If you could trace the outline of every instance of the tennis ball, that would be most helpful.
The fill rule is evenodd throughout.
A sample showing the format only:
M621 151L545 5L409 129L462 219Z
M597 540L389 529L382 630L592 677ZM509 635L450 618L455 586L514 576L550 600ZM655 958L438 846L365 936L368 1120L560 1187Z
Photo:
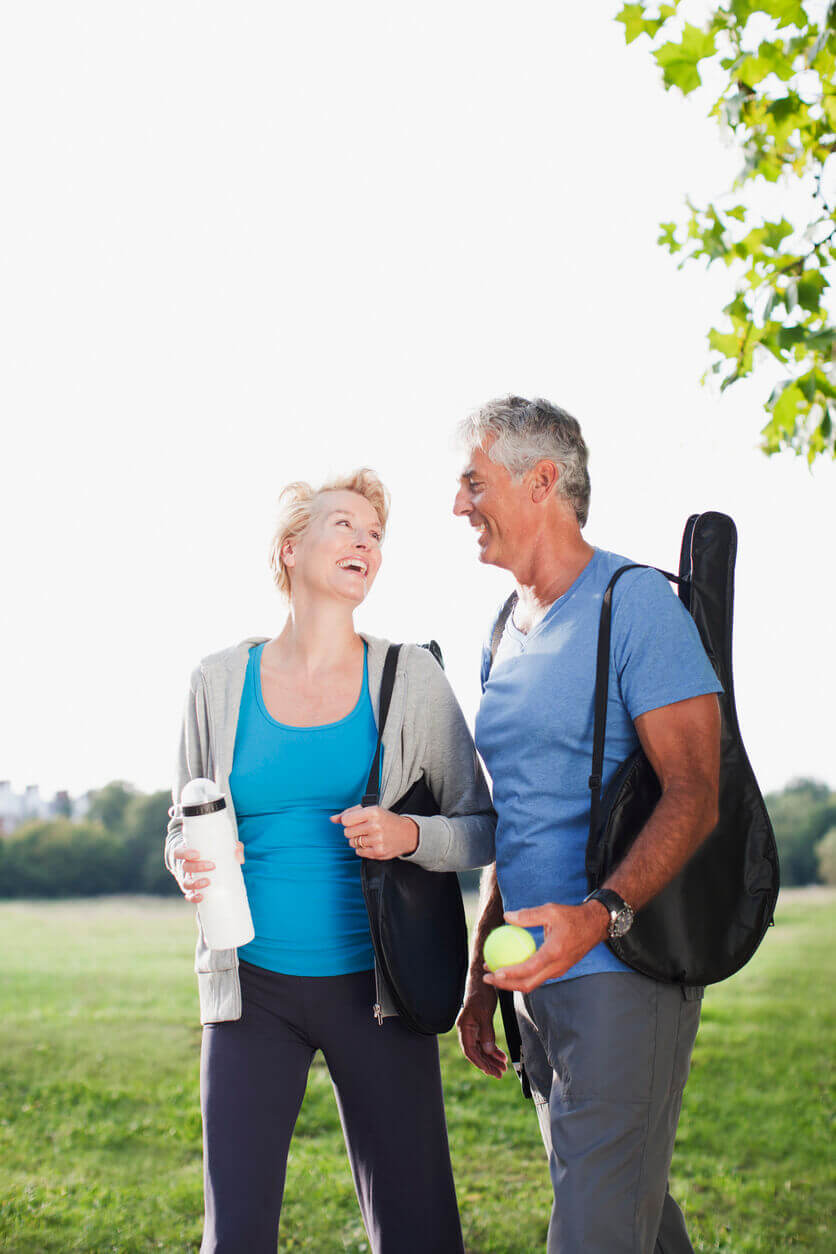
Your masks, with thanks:
M513 925L503 925L490 932L484 944L484 960L489 969L493 972L505 967L525 961L536 951L536 943L530 932L523 928Z

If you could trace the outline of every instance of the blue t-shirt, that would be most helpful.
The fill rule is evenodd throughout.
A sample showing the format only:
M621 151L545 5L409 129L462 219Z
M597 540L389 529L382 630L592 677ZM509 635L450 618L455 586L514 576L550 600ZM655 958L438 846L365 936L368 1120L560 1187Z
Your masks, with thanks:
M330 816L362 801L378 736L369 693L366 657L361 694L355 707L345 718L329 724L302 728L281 724L270 715L264 703L260 675L262 644L250 649L239 712L230 787L245 855L243 870L256 938L237 952L249 963L288 975L331 976L372 969L374 957L361 881L361 861L346 839L342 825L330 822Z
M551 903L579 904L588 892L585 864L589 817L597 637L602 598L613 572L629 560L597 548L585 569L526 636L509 619L489 677L489 647L482 651L482 699L475 726L477 747L491 775L497 816L496 845L497 876L505 911ZM693 697L722 690L703 647L694 621L660 572L639 569L622 574L614 590L603 788L607 787L618 766L639 744L633 721L647 711ZM600 972L628 970L602 942L565 974L564 979ZM542 928L531 928L538 945L543 942Z

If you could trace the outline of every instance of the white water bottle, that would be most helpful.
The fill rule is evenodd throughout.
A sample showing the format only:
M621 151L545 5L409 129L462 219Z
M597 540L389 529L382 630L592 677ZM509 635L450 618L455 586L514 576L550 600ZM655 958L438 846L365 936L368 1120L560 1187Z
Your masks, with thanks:
M206 942L211 949L235 948L252 940L255 935L242 872L235 855L235 836L222 793L213 781L203 778L189 780L182 790L181 801L185 847L198 849L201 861L212 861L216 868L208 873L209 886L200 890L203 899L197 906L201 926Z

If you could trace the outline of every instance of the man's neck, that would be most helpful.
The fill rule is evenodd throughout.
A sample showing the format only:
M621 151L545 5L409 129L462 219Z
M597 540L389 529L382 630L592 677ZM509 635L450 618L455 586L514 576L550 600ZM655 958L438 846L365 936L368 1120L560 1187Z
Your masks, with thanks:
M516 577L518 600L513 616L516 627L525 634L531 631L542 619L556 600L567 592L592 559L595 549L583 539L580 530L540 539L533 547L526 563L520 563L513 573Z

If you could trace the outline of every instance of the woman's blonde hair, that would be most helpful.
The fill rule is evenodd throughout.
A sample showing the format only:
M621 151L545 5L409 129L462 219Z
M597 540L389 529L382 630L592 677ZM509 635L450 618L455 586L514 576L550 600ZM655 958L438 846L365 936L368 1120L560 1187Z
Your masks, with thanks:
M348 475L329 481L315 489L308 482L298 481L288 484L279 494L280 512L278 522L270 547L270 566L274 582L282 595L290 599L290 576L280 554L286 541L299 538L307 530L313 516L315 500L325 492L347 490L363 496L376 511L383 531L386 527L389 511L389 494L379 477L367 466Z

